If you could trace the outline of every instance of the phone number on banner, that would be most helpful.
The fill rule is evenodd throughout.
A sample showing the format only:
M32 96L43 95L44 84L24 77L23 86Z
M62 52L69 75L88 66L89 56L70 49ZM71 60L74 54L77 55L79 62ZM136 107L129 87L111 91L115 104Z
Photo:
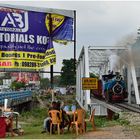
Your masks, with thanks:
M54 57L52 57L47 59L43 62L39 61L23 60L0 60L0 68L21 68L22 70L22 68L26 69L24 68L29 69L41 69L41 68L49 66L55 64L56 60Z

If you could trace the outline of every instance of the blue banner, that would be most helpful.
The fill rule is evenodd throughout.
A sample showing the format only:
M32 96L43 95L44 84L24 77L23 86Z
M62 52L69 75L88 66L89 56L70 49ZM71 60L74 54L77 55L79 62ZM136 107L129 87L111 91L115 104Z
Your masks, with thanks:
M47 66L52 65L56 63L56 56L55 51L53 45L53 41L71 41L73 36L73 19L69 17L67 17L60 15L55 14L51 14L52 22L52 31L50 34L50 15L47 13L31 11L20 10L18 9L6 8L2 7L1 9L0 7L0 68L13 68L38 69L43 68Z

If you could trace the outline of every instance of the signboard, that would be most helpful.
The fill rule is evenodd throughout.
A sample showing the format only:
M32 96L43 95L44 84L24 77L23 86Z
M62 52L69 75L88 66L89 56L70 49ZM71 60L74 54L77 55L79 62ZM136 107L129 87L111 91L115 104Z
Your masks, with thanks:
M98 89L98 79L96 78L82 78L82 89L84 90L97 89Z
M68 41L72 40L73 32L73 18L64 16L62 15L45 13L45 12L30 11L11 8L0 7L0 68L9 68L30 69L40 69L50 65L52 65L56 63L56 56L55 51L53 45L53 41ZM50 29L52 27L51 32L50 34ZM50 20L51 22L51 27L50 26Z

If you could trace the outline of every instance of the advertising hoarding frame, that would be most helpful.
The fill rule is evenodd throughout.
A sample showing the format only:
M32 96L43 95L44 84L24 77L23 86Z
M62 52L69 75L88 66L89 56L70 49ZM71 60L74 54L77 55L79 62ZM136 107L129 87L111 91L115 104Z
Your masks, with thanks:
M4 4L0 4L0 7L9 8L13 8L17 9L30 11L41 12L49 13L50 15L56 13L54 14L58 14L66 16L73 18L74 22L74 31L73 35L74 37L73 36L74 40L73 39L74 44L74 68L76 73L76 11L74 10L64 10L60 9L44 8L34 7L14 5ZM45 73L50 73L51 85L52 89L53 87L53 73L62 73L60 72L54 72L53 69L53 65L51 65L50 68L50 72L46 71L39 71ZM3 70L0 71L6 71L5 67ZM51 30L51 26L50 25L50 30ZM49 24L51 25L52 23ZM31 72L33 72L32 70Z

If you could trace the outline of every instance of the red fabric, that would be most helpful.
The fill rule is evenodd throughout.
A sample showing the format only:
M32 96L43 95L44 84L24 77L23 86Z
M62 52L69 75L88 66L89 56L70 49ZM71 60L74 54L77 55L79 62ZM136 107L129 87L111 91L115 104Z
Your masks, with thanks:
M0 138L5 138L6 134L6 126L5 117L0 117Z

